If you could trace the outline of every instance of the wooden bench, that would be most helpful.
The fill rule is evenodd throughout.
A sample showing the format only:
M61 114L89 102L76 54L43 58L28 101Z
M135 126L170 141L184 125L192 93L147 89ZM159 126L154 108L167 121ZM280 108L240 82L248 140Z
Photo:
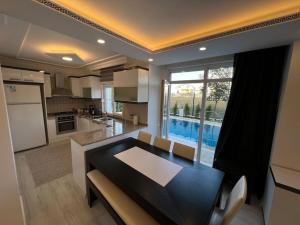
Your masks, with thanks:
M91 185L91 190L95 193L88 193L89 204L92 207L92 197L89 195L93 194L100 198L104 196L105 202L103 203L108 203L116 214L120 217L116 219L116 222L129 225L138 225L142 224L149 225L158 225L158 223L144 210L133 200L128 196L98 170L93 170L89 172L88 171L87 176L89 180L93 185ZM123 221L119 221L120 218ZM96 188L98 190L93 190ZM99 197L99 192L101 194Z

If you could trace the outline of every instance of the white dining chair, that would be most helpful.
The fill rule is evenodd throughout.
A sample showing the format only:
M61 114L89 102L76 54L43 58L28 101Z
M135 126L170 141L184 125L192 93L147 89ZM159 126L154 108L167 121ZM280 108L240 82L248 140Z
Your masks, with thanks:
M210 222L210 225L230 225L233 219L241 208L245 203L247 194L247 184L246 177L242 176L236 184L232 190L226 202L225 208L223 210L218 208L215 209Z
M153 144L154 146L164 150L167 151L171 150L170 149L171 141L169 140L158 137L155 137L154 144Z
M174 143L172 152L174 152L172 153L179 156L193 161L194 159L195 152L195 148L182 144L175 142Z
M146 143L150 144L152 135L148 133L143 131L139 131L138 137L138 141L139 140Z

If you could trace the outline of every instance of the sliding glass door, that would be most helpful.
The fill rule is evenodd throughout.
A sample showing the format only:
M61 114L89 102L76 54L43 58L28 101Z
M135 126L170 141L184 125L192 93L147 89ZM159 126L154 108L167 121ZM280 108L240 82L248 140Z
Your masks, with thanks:
M198 144L198 136L200 124L200 114L202 103L202 97L203 83L183 83L181 84L171 84L170 99L170 112L168 128L168 138L175 141L197 148Z
M171 83L165 86L164 97L163 111L162 136L171 140L194 147L198 151L195 159L207 165L211 166L213 162L214 154L226 108L231 86L232 66L219 66L217 67L206 68L202 70L197 70L186 72L177 72L171 74Z

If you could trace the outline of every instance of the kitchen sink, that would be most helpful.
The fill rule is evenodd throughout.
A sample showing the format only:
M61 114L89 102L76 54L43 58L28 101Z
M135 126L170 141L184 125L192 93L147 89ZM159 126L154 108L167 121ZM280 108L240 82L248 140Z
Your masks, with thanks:
M108 126L105 127L107 127L111 125L107 124L107 121L110 121L114 119L107 117L103 117L101 118L93 119L93 122L100 124L104 124Z
M112 120L112 118L106 117L102 117L104 118L99 118L99 120L104 121Z

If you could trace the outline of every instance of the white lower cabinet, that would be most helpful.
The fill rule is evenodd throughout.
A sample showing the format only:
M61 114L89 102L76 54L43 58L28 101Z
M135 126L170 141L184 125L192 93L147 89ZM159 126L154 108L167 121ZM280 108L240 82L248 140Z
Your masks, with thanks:
M77 131L90 131L101 130L99 129L105 128L105 125L104 124L100 124L96 123L91 120L86 118L82 118L78 117L77 122Z
M58 135L56 132L56 122L55 117L51 117L47 119L48 135L49 140L50 142L54 142L62 140L68 139L74 134L77 132L93 131L100 130L107 127L106 126L105 124L99 124L94 122L90 119L82 117L83 118L76 116L77 129L73 132L61 134Z
M300 225L300 221L298 218L300 214L300 192L299 194L300 187L299 183L300 177L300 173L294 170L272 165L272 169L270 169L268 175L266 183L265 194L263 201L263 208L265 224L268 225Z
M80 131L85 131L89 130L89 120L85 118L83 118L77 117L77 130Z
M47 120L48 136L49 140L51 140L55 139L57 135L56 132L56 123L55 118L48 118Z

